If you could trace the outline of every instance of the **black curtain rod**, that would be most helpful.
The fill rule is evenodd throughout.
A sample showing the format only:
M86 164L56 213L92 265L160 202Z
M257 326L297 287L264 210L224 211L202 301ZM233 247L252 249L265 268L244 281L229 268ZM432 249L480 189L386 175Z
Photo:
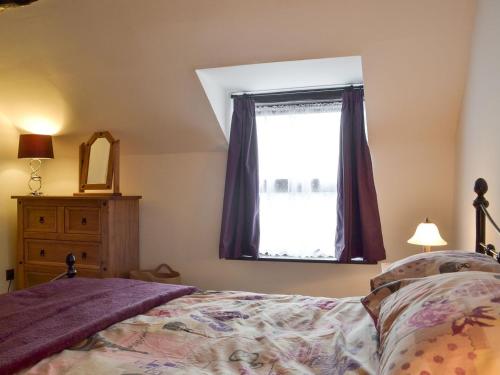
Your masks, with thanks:
M274 96L294 95L303 94L313 94L332 93L336 93L341 92L349 88L358 89L362 89L365 87L362 85L348 85L348 86L325 88L311 89L303 89L286 91L261 93L248 93L232 94L231 97L232 99L236 97L245 96L252 98L257 98L264 97L268 98Z

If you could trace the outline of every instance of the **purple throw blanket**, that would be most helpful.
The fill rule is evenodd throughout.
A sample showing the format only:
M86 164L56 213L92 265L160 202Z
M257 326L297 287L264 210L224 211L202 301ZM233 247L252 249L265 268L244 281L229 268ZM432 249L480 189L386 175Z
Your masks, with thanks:
M0 296L0 374L9 374L34 364L42 359L74 345L113 324L150 310L154 307L195 291L194 287L153 283L124 279L97 279L75 278L61 280Z

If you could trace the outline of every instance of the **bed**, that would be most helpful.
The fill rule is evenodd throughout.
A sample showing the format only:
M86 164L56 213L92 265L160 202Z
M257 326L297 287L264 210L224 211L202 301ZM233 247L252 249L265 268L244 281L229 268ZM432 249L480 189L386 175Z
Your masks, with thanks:
M366 297L333 298L264 294L234 291L200 291L193 287L173 286L118 279L98 280L74 278L74 261L69 255L67 278L0 297L19 310L15 313L0 303L0 374L148 374L422 374L500 374L500 257L493 245L485 243L485 223L490 217L486 198L487 184L482 178L476 181L476 252L447 251L416 255L395 263L385 272L372 279L372 292Z
M317 374L348 373L375 374L378 364L378 357L376 353L376 331L373 323L358 299L350 298L337 300L333 299L283 295L266 295L243 292L197 292L156 307L147 312L115 324L61 353L43 360L22 374L166 374L298 374L313 373ZM330 371L337 365L338 371Z

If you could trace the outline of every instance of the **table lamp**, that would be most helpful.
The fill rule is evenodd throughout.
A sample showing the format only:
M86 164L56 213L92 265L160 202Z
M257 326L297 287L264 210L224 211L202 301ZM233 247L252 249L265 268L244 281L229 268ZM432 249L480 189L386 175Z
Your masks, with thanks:
M38 173L42 163L42 159L54 159L52 140L52 136L48 135L30 134L22 134L19 138L18 158L26 158L30 159L29 165L31 169L31 176L28 185L33 196L37 196L42 195L41 189L42 185L42 178Z
M423 246L424 252L431 252L431 246L443 246L448 243L441 237L438 228L434 223L430 222L427 217L425 222L418 225L414 235L407 241L408 243Z

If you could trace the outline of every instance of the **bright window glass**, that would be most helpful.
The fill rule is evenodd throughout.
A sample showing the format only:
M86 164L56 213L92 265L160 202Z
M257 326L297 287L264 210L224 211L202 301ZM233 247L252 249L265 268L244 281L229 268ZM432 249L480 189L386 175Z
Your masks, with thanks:
M303 258L334 258L337 196L336 192L339 151L340 111L332 110L318 113L289 113L257 115L257 124L259 163L260 195L260 256Z

